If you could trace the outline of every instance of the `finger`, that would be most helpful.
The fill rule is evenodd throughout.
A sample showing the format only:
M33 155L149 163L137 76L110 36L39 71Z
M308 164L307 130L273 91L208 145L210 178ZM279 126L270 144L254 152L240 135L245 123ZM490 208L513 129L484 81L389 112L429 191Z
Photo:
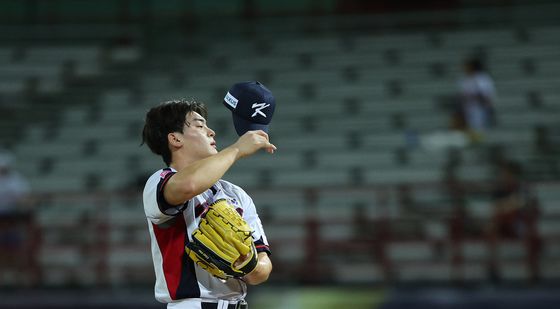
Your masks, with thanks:
M265 131L261 130L254 130L256 131L252 131L259 135L264 137L268 140L269 140L269 136Z
M269 144L266 148L266 150L268 153L273 154L274 152L277 148L274 144L269 143Z
M240 265L246 260L250 257L251 253L250 251L249 253L248 253L244 255L242 255L235 261L234 266L234 267L238 268L237 267Z

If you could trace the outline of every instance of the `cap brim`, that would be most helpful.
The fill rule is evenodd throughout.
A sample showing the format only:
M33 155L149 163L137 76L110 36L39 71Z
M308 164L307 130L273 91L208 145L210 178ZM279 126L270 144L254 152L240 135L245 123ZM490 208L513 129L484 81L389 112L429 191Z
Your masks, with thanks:
M263 131L268 133L269 125L264 124L260 124L249 121L243 118L238 116L234 113L232 113L232 115L234 126L238 135L240 136L244 134L248 131L257 130L263 130Z

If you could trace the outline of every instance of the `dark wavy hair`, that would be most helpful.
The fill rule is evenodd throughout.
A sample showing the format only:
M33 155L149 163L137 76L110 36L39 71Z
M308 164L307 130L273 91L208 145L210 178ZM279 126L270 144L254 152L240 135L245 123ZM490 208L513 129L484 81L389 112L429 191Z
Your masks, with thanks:
M197 112L206 119L208 115L207 109L203 103L192 100L186 100L183 99L164 102L150 109L147 113L145 118L145 122L142 133L142 144L147 144L151 151L156 154L161 156L166 165L169 166L171 162L171 152L168 143L167 134L174 132L183 132L183 127L186 120L186 115L190 112Z

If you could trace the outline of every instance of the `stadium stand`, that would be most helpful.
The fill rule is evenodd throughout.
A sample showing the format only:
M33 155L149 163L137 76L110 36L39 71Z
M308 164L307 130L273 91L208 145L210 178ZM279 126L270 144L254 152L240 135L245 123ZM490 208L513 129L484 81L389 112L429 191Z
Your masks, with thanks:
M438 103L439 98L454 96L461 59L474 53L483 54L497 83L499 125L486 134L483 144L456 149L459 157L453 170L459 181L473 186L464 202L466 213L484 223L492 217L489 191L476 189L492 182L495 174L492 157L497 146L505 150L507 157L524 163L529 179L533 181L543 214L537 224L545 247L539 261L544 279L559 280L557 243L560 188L558 171L542 166L542 154L535 150L535 127L542 126L554 133L559 131L560 104L557 86L560 76L560 27L547 25L522 28L499 25L482 29L399 30L391 33L299 31L305 27L300 19L271 40L269 35L278 31L279 23L266 20L250 25L255 33L244 37L208 36L204 29L187 34L177 33L161 36L151 51L138 29L121 26L89 29L79 47L64 39L54 44L26 42L21 48L0 47L0 93L3 104L2 141L11 146L18 159L18 169L26 175L39 198L36 221L41 237L38 259L41 285L120 285L132 282L140 284L152 283L151 263L137 180L160 167L162 163L141 146L139 137L145 111L156 103L177 98L199 98L211 106L209 125L217 130L220 147L235 141L228 110L220 106L225 91L235 81L260 79L273 91L279 103L270 135L280 150L274 157L259 156L239 162L225 177L245 186L259 206L273 248L278 280L353 282L445 282L458 278L468 281L485 281L489 251L484 237L464 236L456 249L453 233L454 201L445 190L447 167L453 158L446 149L429 149L422 141L432 134L448 132L449 114ZM531 280L523 240L499 243L504 280ZM347 243L355 237L356 212L362 209L366 224L374 227L369 238ZM414 202L408 210L401 199L403 185L409 185ZM131 37L134 42L106 47L119 35ZM545 161L558 167L557 144ZM60 37L74 38L75 29L61 28ZM318 212L319 225L308 218L310 212ZM340 255L354 261L350 270ZM16 133L22 120L25 124L24 133ZM194 42L182 47L177 38ZM20 29L23 38L32 34ZM348 20L339 19L341 29ZM390 222L390 231L382 228Z

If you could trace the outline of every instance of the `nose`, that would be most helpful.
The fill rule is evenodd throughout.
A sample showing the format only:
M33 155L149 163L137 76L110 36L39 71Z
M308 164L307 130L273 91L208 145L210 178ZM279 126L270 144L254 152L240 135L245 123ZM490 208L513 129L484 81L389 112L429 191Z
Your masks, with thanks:
M210 137L214 137L216 135L215 131L211 130L213 129L208 128L208 134Z

